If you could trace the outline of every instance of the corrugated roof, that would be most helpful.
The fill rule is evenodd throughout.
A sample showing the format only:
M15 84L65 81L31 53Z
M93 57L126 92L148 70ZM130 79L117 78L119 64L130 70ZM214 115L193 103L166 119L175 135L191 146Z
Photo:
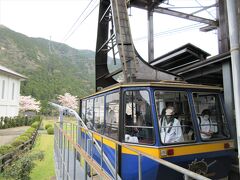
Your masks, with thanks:
M0 65L0 74L2 71L2 73L10 75L15 77L19 79L27 79L27 77L14 71L9 69L5 67Z

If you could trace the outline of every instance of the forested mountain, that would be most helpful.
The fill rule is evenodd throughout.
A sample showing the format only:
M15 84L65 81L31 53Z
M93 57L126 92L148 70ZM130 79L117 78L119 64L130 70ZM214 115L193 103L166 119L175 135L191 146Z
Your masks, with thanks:
M31 95L45 104L50 100L56 99L59 94L64 94L65 92L69 92L74 95L80 97L88 95L94 91L94 58L95 54L93 51L85 50L78 50L70 47L64 44L59 43L39 38L31 38L19 33L13 31L3 26L0 26L0 65L7 67L28 77L26 81L22 82L21 89L21 95Z

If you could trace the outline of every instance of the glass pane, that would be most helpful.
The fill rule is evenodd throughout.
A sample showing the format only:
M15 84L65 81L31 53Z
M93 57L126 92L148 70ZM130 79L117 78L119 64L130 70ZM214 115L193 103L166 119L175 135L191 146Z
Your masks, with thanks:
M228 127L223 111L220 99L219 98L218 94L206 93L201 92L197 93L193 93L194 103L195 109L196 111L199 128L201 134L201 138L204 140L209 140L219 138L226 138L230 136L230 135Z
M82 100L82 105L81 109L82 107L81 111L82 109L81 113L81 117L84 122L85 122L86 108L86 101L84 100Z
M95 97L94 104L94 114L95 112L94 121L94 126L96 131L100 133L102 133L104 125L104 96L96 98Z
M126 91L124 95L125 109L125 138L125 142L137 143L148 144L153 144L154 142L153 127L153 123L151 115L151 107L150 103L149 94L147 91L143 90L139 91Z
M112 138L117 139L118 139L118 135L119 117L119 92L118 92L106 96L106 125L105 129L104 134Z
M162 143L178 143L191 141L195 140L195 138L193 126L190 109L189 108L189 104L186 92L169 92L157 90L155 92L155 102L158 119L160 134Z
M89 99L88 101L87 99L86 114L86 124L89 129L93 129L93 99Z

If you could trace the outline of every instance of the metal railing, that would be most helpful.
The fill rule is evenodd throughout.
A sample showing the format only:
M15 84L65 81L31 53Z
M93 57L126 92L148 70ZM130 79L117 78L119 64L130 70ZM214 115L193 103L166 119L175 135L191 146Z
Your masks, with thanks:
M138 158L138 179L142 180L142 159L147 158L161 165L165 166L182 174L185 180L189 179L206 180L210 179L184 168L165 160L154 157L140 151L139 151L124 143L119 142L106 136L100 134L87 128L82 126L81 123L75 123L65 122L60 118L61 121L59 123L55 123L55 136L54 145L55 159L57 174L58 179L78 179L84 177L84 179L97 179L95 178L104 179L120 179L120 176L118 174L118 155L119 147L125 148L135 154ZM114 160L113 167L115 171L106 172L103 166L104 163L108 165L104 156L104 151L103 146L105 141L110 141L114 146L115 155ZM96 148L96 144L101 148L98 152L100 156L100 162L96 161L93 156L93 148ZM76 115L77 113L73 113L72 109L69 113ZM70 152L72 152L72 158L69 157ZM60 110L65 109L62 106ZM78 115L77 119L81 119ZM82 168L77 168L78 165ZM71 164L73 167L69 168ZM81 173L77 172L81 170Z

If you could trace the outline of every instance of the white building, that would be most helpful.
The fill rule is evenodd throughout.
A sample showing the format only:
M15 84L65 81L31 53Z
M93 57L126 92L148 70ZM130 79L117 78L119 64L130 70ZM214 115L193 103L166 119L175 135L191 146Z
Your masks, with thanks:
M26 77L7 68L0 65L0 117L13 117L18 115L19 109L19 105L20 87L20 82L26 79Z

